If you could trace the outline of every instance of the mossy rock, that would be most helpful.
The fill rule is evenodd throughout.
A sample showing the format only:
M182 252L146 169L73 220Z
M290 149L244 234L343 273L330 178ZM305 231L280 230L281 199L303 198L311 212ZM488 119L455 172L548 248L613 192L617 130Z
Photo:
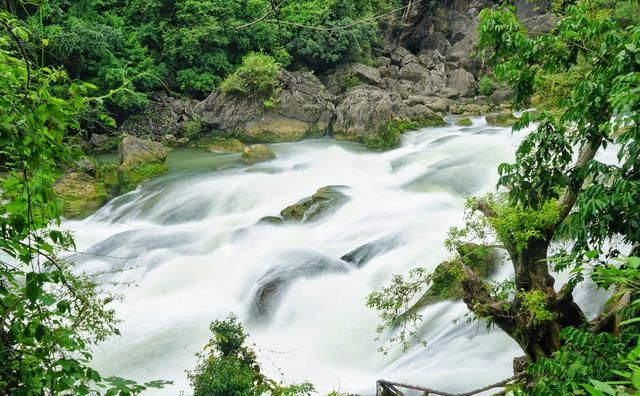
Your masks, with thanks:
M207 147L207 151L215 153L241 153L245 150L245 145L240 140L233 138L227 139L220 139L216 141L211 142Z
M290 222L305 223L315 221L326 216L334 211L347 202L349 198L342 192L347 187L341 186L328 186L319 189L315 194L283 209L280 214L284 222Z
M495 249L477 244L468 243L458 247L459 258L439 264L433 272L431 285L427 291L421 296L417 302L398 318L398 322L402 322L403 318L414 313L428 305L444 301L462 299L464 293L461 280L462 276L460 261L473 270L476 275L485 280L496 272L499 263L499 259Z
M518 119L510 112L505 112L503 113L499 113L486 115L486 120L488 125L506 127L514 125Z
M241 159L244 163L248 165L252 165L257 163L271 160L276 158L275 153L267 146L263 144L257 144L251 146L245 147L242 153Z
M460 118L455 121L455 124L458 126L468 127L473 125L473 123L471 119L469 118Z
M118 175L118 165L113 163L104 163L98 165L96 169L96 178L104 187L106 193L111 197L115 196L119 194L121 189L120 185L120 181Z
M62 201L62 213L64 217L71 219L78 219L83 218L93 213L105 203L108 197L103 185L94 178L83 172L73 172L64 175L58 179L54 185L54 190L56 194Z
M168 171L168 167L163 163L153 162L155 163L148 163L142 164L130 169L123 170L121 166L118 170L119 192L122 194L135 189L138 185L147 180L162 174Z

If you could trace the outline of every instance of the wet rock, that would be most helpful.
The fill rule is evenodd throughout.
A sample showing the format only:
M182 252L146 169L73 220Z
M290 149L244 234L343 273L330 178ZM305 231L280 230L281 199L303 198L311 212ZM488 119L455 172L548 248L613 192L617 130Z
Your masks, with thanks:
M67 218L83 218L97 210L107 200L107 195L104 190L103 186L100 185L96 179L83 172L73 172L64 175L55 182L54 187L54 191L63 203L62 208L63 216Z
M256 144L244 148L242 154L241 159L244 163L248 165L252 165L256 163L268 161L276 158L275 153L267 146L263 144Z
M299 222L303 223L316 221L332 213L346 203L350 199L343 193L348 187L343 186L329 186L318 189L315 194L283 209L280 214L285 222Z
M259 319L263 319L274 312L286 291L298 280L313 278L332 273L344 273L350 270L349 265L342 261L310 251L295 251L275 258L271 266L261 278L256 283L251 309L252 314Z
M400 239L398 235L390 235L365 244L357 248L342 256L341 260L345 261L352 264L356 267L359 268L365 265L372 259L393 249L398 246Z
M340 104L336 108L336 117L333 125L334 135L339 138L356 141L360 140L366 135L371 134L375 134L380 125L393 118L393 116L401 110L402 103L402 99L399 95L371 86L359 86L345 93L341 98Z
M485 116L488 125L505 127L512 126L518 119L510 112L506 112L502 113L489 114Z
M284 223L284 221L282 218L275 216L267 216L260 219L257 224L266 224L279 225Z
M473 124L472 120L468 118L457 118L455 122L456 125L465 127L472 126Z

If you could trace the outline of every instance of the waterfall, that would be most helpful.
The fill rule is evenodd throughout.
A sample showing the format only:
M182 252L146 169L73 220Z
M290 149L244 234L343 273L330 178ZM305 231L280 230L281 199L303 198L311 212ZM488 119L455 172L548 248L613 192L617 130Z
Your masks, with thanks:
M125 298L116 304L122 334L96 346L94 364L103 374L127 377L140 381L155 379L173 380L175 385L148 394L191 394L184 370L195 367L195 355L209 339L208 324L234 311L244 323L266 373L279 380L281 370L287 382L311 381L321 393L335 390L372 395L377 378L425 385L450 391L463 391L509 377L513 358L522 354L513 340L496 330L487 330L483 323L464 321L466 308L462 302L443 302L424 308L420 332L429 346L415 346L405 353L395 350L385 356L376 351L380 345L376 340L377 313L365 307L366 296L386 283L392 275L420 266L432 269L449 256L443 245L449 227L462 224L464 197L495 191L498 163L511 161L522 134L511 135L510 128L489 127L483 118L475 118L471 127L448 126L429 128L405 134L400 148L382 153L366 151L361 145L325 139L271 145L278 159L251 166L242 165L237 154L214 154L193 150L176 150L168 156L170 172L111 202L84 221L68 221L63 224L75 233L79 253L70 257L82 270L106 273L99 278ZM328 185L341 185L349 199L330 215L316 222L280 225L256 223ZM367 243L375 249L356 265L339 259ZM260 290L271 299L267 313L256 314L256 293ZM507 277L511 270L504 264L497 277Z

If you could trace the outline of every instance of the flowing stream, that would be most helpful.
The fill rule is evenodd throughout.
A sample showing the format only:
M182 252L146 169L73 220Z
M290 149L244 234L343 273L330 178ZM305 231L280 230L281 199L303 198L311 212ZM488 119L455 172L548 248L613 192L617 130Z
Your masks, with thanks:
M208 323L234 312L240 317L257 349L264 370L278 380L283 372L287 382L311 381L321 393L336 390L372 395L378 378L413 383L450 391L463 391L500 380L511 375L512 358L522 354L516 344L499 331L487 331L483 324L458 321L467 311L462 302L443 302L423 309L424 323L420 331L429 346L416 346L403 355L398 349L385 356L379 353L376 338L377 313L365 307L366 295L384 285L392 275L419 266L434 268L449 255L443 245L449 226L462 224L464 197L494 191L497 179L497 164L511 160L521 136L512 135L509 128L488 127L483 118L476 118L472 127L444 126L404 134L401 148L383 153L370 152L355 144L326 139L272 145L278 159L252 166L242 165L237 154L215 154L194 150L176 150L168 156L170 172L113 201L88 219L64 223L75 232L79 253L73 258L83 270L112 272L103 279L124 283L114 288L126 297L115 306L121 320L121 335L99 345L95 350L95 366L106 374L114 374L139 380L168 379L176 384L148 394L190 395L185 370L195 367L195 355L209 339ZM284 208L328 185L343 185L349 202L318 222L296 225L255 224L264 216L277 215ZM256 286L269 269L288 279L268 315L255 315ZM373 241L371 259L359 267L338 261L348 252ZM509 267L503 264L497 278L509 276ZM597 301L586 302L595 309Z

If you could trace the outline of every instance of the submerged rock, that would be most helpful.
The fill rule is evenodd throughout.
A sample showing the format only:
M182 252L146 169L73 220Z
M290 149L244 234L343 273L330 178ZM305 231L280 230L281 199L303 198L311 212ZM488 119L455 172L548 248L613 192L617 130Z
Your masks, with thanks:
M274 311L286 291L298 280L312 278L331 273L343 273L350 270L349 265L342 261L318 253L306 251L295 251L276 258L273 263L263 276L257 281L253 295L251 311L257 319L263 319Z
M240 140L231 138L232 139L223 139L212 142L207 146L207 151L215 153L240 153L244 152L245 146Z
M276 158L275 154L268 146L261 144L258 144L250 146L244 148L242 154L241 159L245 164L250 165L257 163L271 160Z
M455 123L457 126L461 126L465 127L472 126L473 124L472 120L468 118L460 118L456 120Z
M510 112L506 112L504 113L490 114L485 117L488 125L505 127L514 125L518 119Z
M106 200L107 196L102 185L94 178L83 172L73 172L64 175L55 182L54 186L54 190L56 194L63 202L62 208L63 216L67 218L82 218L87 216L97 210Z

